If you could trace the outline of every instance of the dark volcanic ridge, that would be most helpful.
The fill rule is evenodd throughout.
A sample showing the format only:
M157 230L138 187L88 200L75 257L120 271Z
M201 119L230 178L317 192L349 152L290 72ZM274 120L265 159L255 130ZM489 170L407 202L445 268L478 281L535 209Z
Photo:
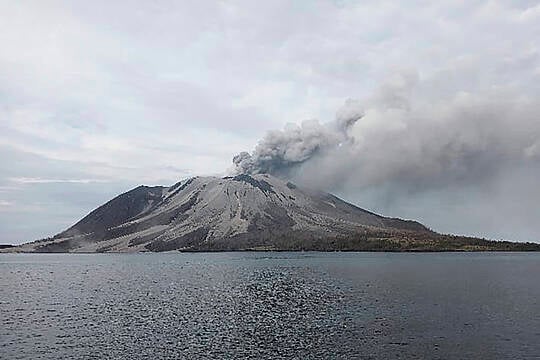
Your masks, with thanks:
M190 251L277 250L367 251L540 250L540 244L489 241L482 239L437 234L416 221L383 217L348 203L328 193L304 189L284 180L265 174L261 175L240 175L232 177L196 177L184 180L170 187L154 187L140 186L115 198L93 211L74 225L56 236L4 250L12 252L91 252Z

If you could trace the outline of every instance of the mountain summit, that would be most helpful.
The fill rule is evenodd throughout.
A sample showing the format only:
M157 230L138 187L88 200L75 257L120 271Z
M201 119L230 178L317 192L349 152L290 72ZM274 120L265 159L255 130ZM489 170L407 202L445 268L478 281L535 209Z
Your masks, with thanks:
M22 245L15 251L58 252L125 252L178 250L183 251L254 250L435 250L453 250L473 246L487 246L488 241L478 239L451 237L436 234L418 222L384 217L362 209L327 193L301 188L294 184L266 174L254 175L239 175L232 177L196 177L181 181L170 187L154 187L140 186L115 198L93 211L70 228L54 237Z

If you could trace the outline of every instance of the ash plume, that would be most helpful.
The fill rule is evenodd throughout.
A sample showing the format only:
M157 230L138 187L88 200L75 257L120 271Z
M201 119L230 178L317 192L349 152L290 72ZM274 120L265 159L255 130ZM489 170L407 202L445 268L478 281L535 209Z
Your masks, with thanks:
M349 129L362 117L362 112L357 108L350 111L344 111L334 122L327 124L321 124L316 120L304 121L300 125L290 124L283 130L270 131L257 145L253 153L241 152L233 158L234 169L233 174L251 174L268 173L281 176L289 176L291 171L315 156L320 156L337 147L348 143L353 140L348 134Z
M252 153L242 152L234 158L234 173L267 173L288 178L299 183L337 193L376 211L421 219L439 230L474 234L489 235L492 228L495 234L508 234L508 239L516 238L515 228L528 229L517 236L524 239L540 240L540 226L534 228L530 225L540 214L540 192L534 179L540 179L540 97L530 89L526 91L502 86L466 91L459 89L445 89L434 92L432 86L434 80L422 80L414 73L397 74L370 96L361 100L349 100L337 113L335 120L329 123L305 122L298 126L290 125L283 130L270 132L260 140ZM443 221L409 205L415 202L426 204L426 208L439 208L453 204L457 194L462 194L461 209L456 204ZM520 204L512 207L512 214L496 214L510 204ZM463 207L473 215L474 222L464 218Z
M321 123L315 120L303 122L299 125L288 125L285 129L269 131L258 143L252 153L243 152L233 157L234 172L251 174L264 173L298 178L325 188L337 188L353 184L357 188L395 182L407 187L439 187L454 183L481 182L482 178L490 177L516 164L538 164L540 137L540 103L535 97L527 98L502 89L475 93L459 92L445 98L430 98L416 75L404 73L382 85L374 95L362 101L348 100L338 112L333 122Z

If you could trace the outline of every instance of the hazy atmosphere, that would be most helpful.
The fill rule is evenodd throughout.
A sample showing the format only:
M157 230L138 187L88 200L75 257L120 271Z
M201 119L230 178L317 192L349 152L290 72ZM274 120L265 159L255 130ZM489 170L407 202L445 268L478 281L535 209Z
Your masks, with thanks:
M49 236L63 230L107 200L138 185L170 185L189 176L270 173L335 194L359 206L386 215L418 220L436 231L518 241L540 241L540 40L540 4L535 1L465 1L411 2L402 7L387 2L345 1L224 1L168 2L0 1L0 243L20 243Z

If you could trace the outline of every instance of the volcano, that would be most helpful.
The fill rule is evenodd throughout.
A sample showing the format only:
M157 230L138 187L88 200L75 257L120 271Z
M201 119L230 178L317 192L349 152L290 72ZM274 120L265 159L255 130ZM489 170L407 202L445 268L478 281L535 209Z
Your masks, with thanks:
M296 250L361 250L414 251L453 250L510 250L526 244L489 241L481 239L437 234L418 222L381 216L346 202L331 194L300 187L288 181L266 174L226 177L192 177L169 187L156 187L140 186L118 196L90 213L70 228L53 237L25 244L11 250L34 252L111 252L174 251Z

